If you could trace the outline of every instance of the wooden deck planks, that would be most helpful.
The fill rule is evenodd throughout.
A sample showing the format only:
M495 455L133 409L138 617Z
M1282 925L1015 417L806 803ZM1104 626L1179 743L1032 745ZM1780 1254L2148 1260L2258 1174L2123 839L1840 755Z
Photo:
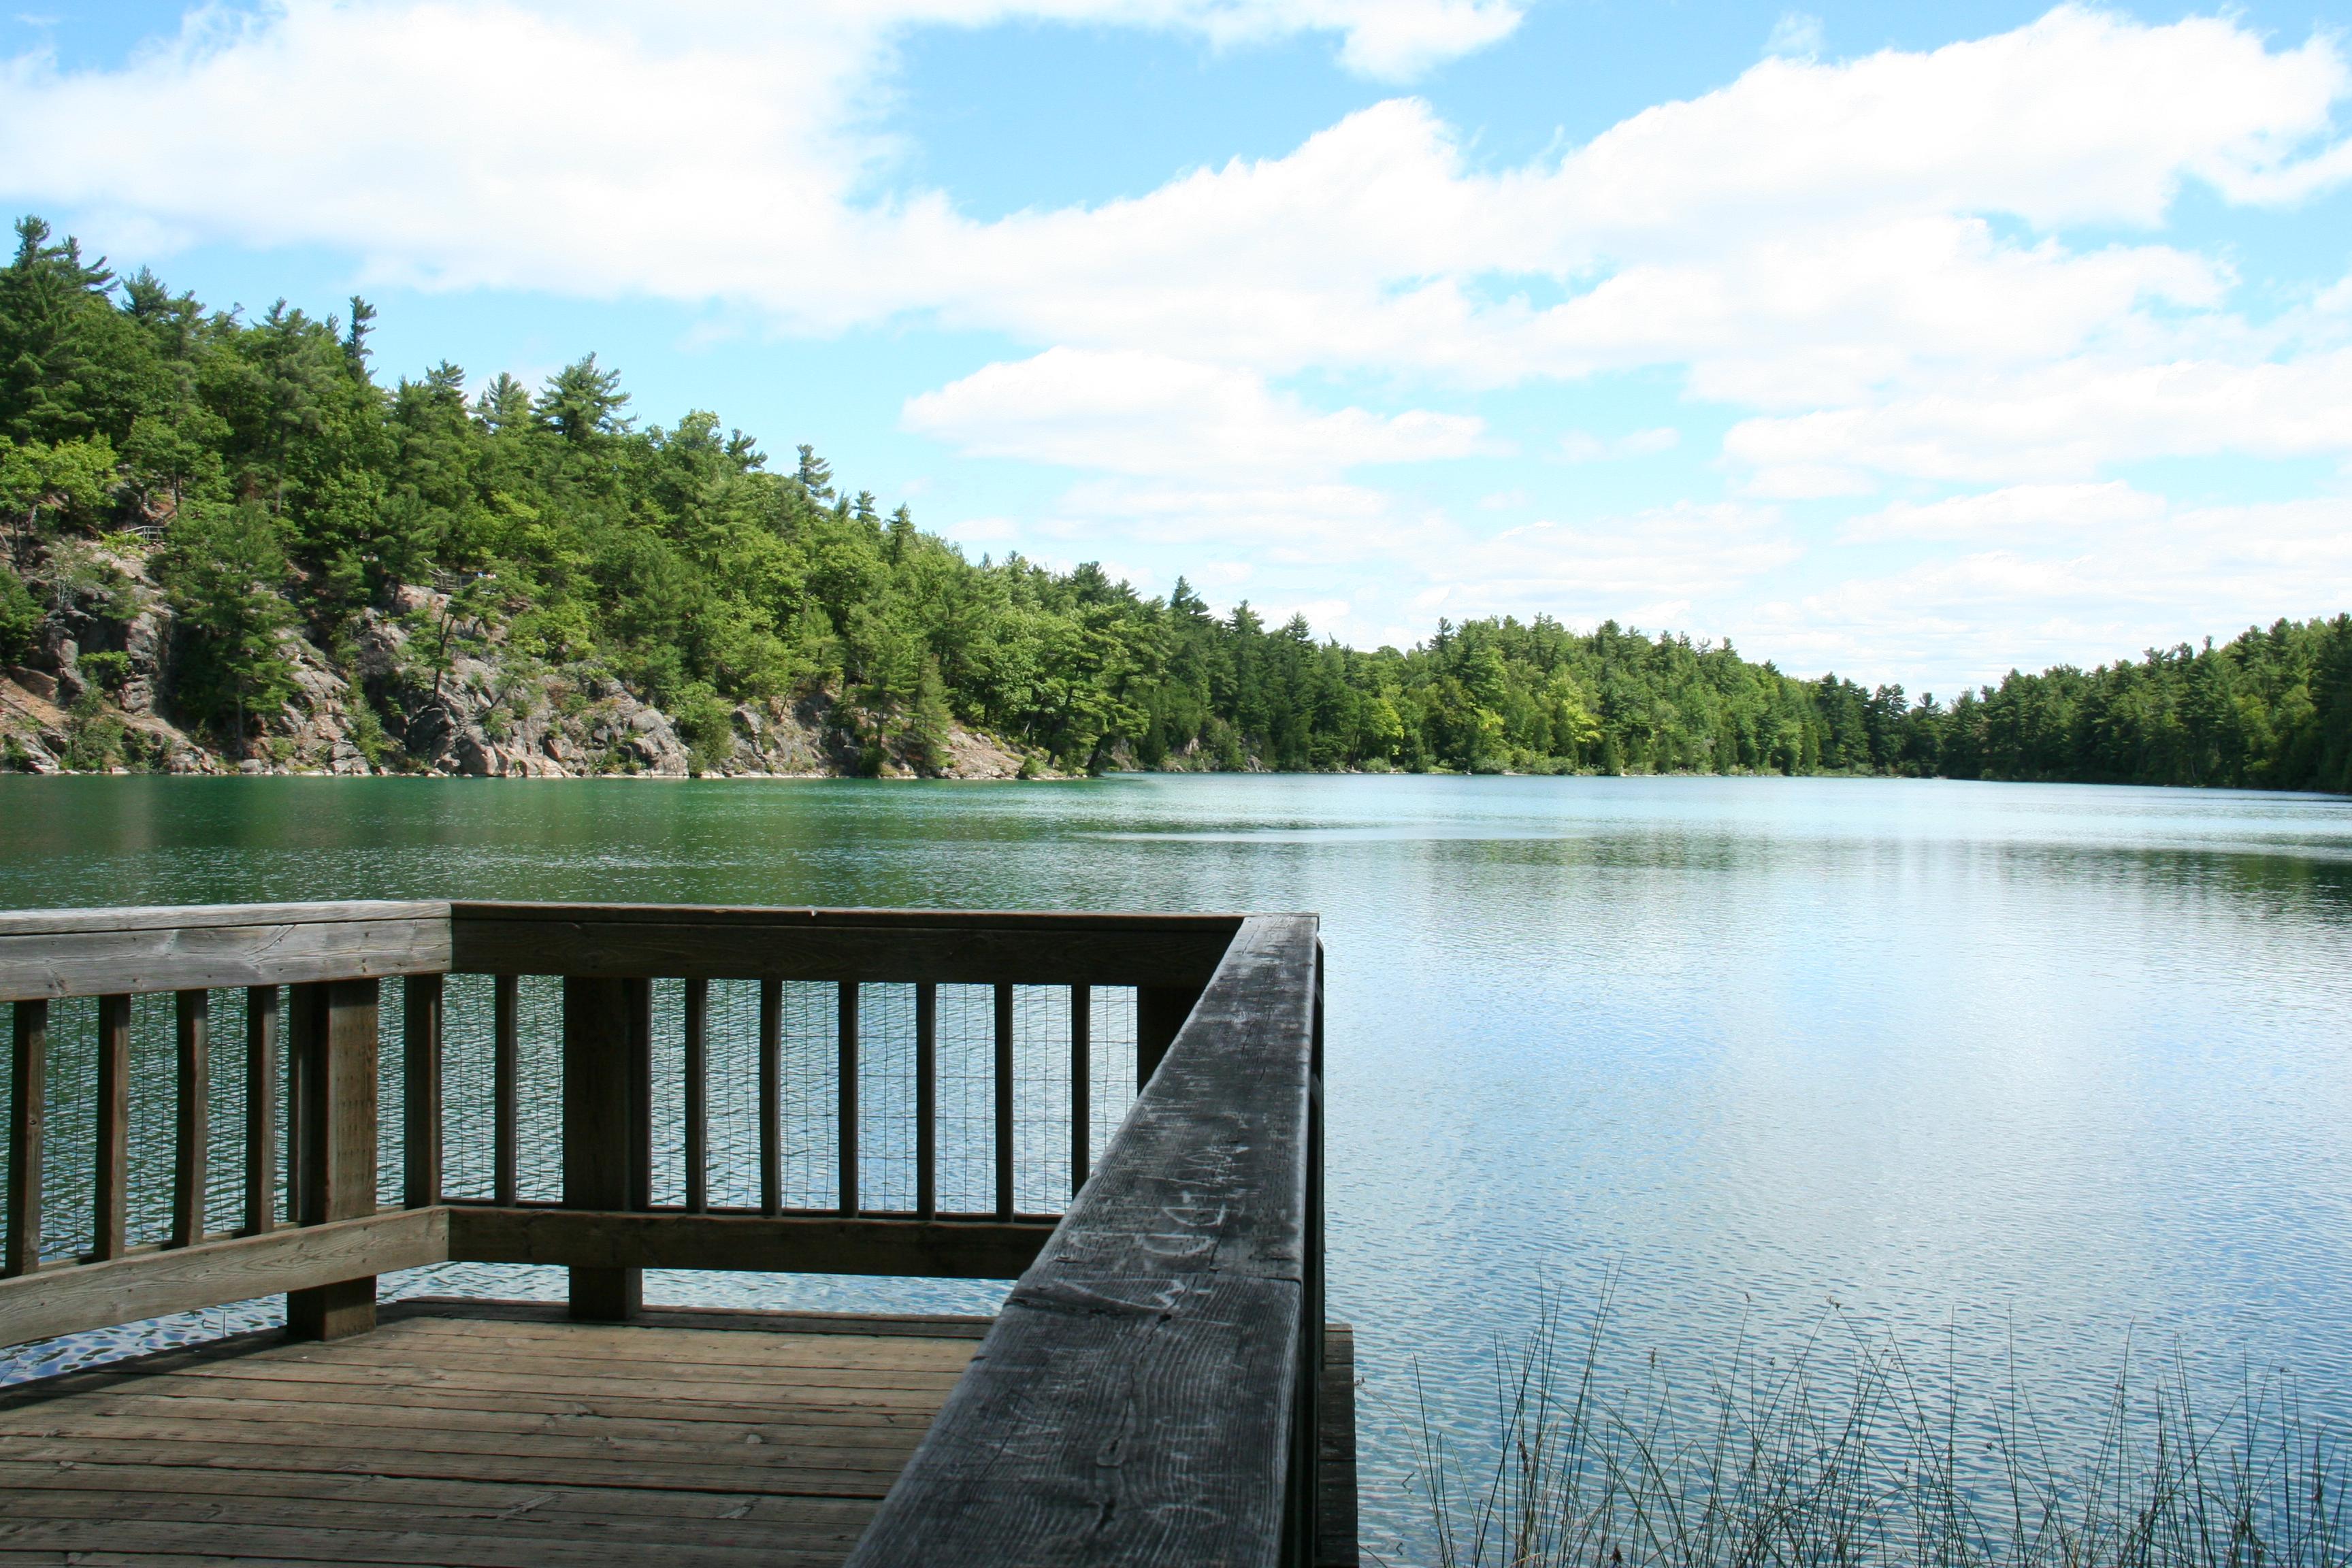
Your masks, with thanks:
M339 1563L478 1568L838 1564L848 1552L977 1346L984 1322L750 1314L656 1313L649 1325L568 1325L541 1309L485 1306L479 1317L440 1303L389 1309L375 1332L321 1345L263 1335L58 1378L0 1396L0 1563Z

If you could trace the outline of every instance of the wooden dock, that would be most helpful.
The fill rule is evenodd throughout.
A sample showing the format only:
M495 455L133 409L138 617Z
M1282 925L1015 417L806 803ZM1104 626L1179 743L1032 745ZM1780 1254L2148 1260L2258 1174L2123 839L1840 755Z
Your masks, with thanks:
M265 1332L50 1379L0 1398L0 1563L358 1563L499 1568L832 1568L846 1559L991 1325L987 1319L650 1310L625 1325L574 1323L559 1306L446 1300L387 1304L373 1333L321 1344ZM1354 1564L1352 1420L1327 1419L1324 1438L1325 1542L1318 1564ZM1350 1399L1350 1339L1338 1329L1328 1336L1327 1394Z
M572 1323L560 1308L446 1301L387 1305L374 1332L321 1344L263 1333L68 1375L0 1402L0 1562L173 1562L266 1559L280 1563L685 1568L841 1563L986 1333L986 1320L831 1318L708 1311L648 1312L629 1324Z
M547 905L337 904L0 913L0 1001L14 1002L0 1343L17 1343L283 1292L288 1327L0 1390L0 1563L770 1564L1160 1564L1351 1568L1356 1561L1352 1333L1323 1321L1321 955L1313 916L1129 916ZM993 1319L898 1318L646 1309L646 1268L1018 1279ZM64 1255L44 1221L54 1007L87 1007L96 1055L84 1237ZM987 1074L986 1207L941 1202L940 991L973 988ZM168 1225L133 1224L128 1149L135 996L172 1002L174 1113ZM451 1193L445 1165L448 974L490 975L494 1068L468 1126L488 1131L495 1178L483 1193ZM518 975L561 978L560 1199L520 1187ZM712 1169L711 984L757 983L758 1054L730 1093L757 1103L756 1171ZM863 1008L879 999L914 1020L906 1150L912 1195L872 1175ZM453 1261L566 1268L566 1303L377 1302L377 1275ZM242 1218L216 1228L213 994L243 990ZM1131 989L1134 1100L1106 1146L1095 1146L1096 991ZM783 1091L827 1105L834 1164L815 1205L783 1182ZM379 986L401 983L397 1205L379 1176ZM782 987L823 987L824 1053L783 1072ZM1020 1082L1020 1017L1053 1023L1059 1080ZM678 1053L656 1049L656 982L684 987ZM683 1136L657 1161L653 1108L671 1071ZM1036 1213L1039 1143L1067 1209ZM1016 1117L1015 1105L1050 1088L1059 1127Z

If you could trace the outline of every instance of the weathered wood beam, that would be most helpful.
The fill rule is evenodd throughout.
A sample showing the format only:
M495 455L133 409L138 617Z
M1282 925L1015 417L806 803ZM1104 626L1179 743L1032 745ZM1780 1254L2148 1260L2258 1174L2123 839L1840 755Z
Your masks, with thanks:
M506 1209L464 1205L448 1209L451 1260L551 1265L599 1271L660 1268L968 1279L1013 1279L1027 1268L1054 1229L1054 1221L934 1221L803 1215L601 1212L541 1208Z
M447 1260L447 1209L384 1212L384 1214L310 1226L280 1228L264 1235L213 1240L184 1247L144 1249L105 1262L52 1265L35 1273L0 1280L0 1344L16 1344L269 1294L331 1287L383 1272Z
M1249 919L1067 1216L1011 1295L980 1352L849 1560L856 1566L1104 1562L1152 1564L1306 1563L1312 1549L1315 1388L1321 1326L1306 1316L1318 1292L1314 1214L1316 921L1298 916Z
M300 983L436 972L449 968L448 906L436 902L366 902L130 908L0 913L0 1001Z

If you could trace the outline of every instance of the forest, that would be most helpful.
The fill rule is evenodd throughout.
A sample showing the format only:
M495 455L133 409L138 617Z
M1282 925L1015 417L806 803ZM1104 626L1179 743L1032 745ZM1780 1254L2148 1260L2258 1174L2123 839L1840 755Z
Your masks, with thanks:
M1240 605L1219 616L1185 583L1150 597L1088 563L1056 572L1014 554L976 560L839 479L810 447L774 465L753 437L699 410L667 426L639 421L616 374L586 355L533 389L503 374L478 384L447 362L385 384L373 366L367 302L320 319L280 302L257 316L210 309L143 269L121 277L28 216L0 281L0 662L51 694L64 766L160 766L129 718L151 711L230 763L289 756L278 737L326 680L350 686L350 728L371 772L424 765L426 736L446 733L461 658L499 672L465 723L495 727L569 694L623 691L667 718L697 768L720 769L760 704L815 703L843 771L941 772L954 730L991 735L1039 772L1140 768L1506 772L1868 773L2321 789L2352 789L2352 617L2288 623L2098 667L2020 673L1948 702L1829 674L1806 679L1716 643L1606 624L1579 632L1548 617L1441 623L1413 648L1351 649ZM362 655L395 647L397 669Z

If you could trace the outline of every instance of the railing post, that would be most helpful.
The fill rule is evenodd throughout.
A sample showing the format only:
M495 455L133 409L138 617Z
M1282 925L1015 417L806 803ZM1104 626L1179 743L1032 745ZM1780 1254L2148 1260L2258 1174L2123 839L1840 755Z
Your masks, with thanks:
M1073 1196L1082 1188L1087 1177L1090 1156L1091 1112L1091 986L1076 984L1070 988L1071 1024L1070 1028L1071 1055L1069 1068L1071 1107L1070 1137L1070 1190Z
M1137 988L1137 1092L1146 1087L1202 994L1201 986L1148 986Z
M646 1180L639 1083L645 1055L640 1042L649 1035L650 984L645 980L570 977L563 982L562 1202L567 1208L624 1211L638 1206ZM570 1269L570 1316L582 1321L624 1321L635 1315L641 1304L642 1270L635 1268L574 1267Z
M916 1118L917 1138L917 1210L919 1218L929 1223L937 1217L937 985L929 982L918 984L916 994Z
M279 992L275 985L249 987L247 991L246 1120L244 1182L244 1234L259 1235L273 1230L277 1215L277 1131L278 1081Z
M782 1212L781 1011L781 981L763 978L760 987L757 1084L759 1120L759 1154L761 1213L772 1216Z
M96 1127L94 1143L94 1191L91 1258L99 1261L122 1256L126 1246L125 1220L127 1163L129 1052L132 997L127 994L110 994L99 997Z
M1014 990L1011 984L998 983L994 987L993 1076L994 1124L994 1216L1000 1221L1011 1221L1015 1209L1014 1086Z
M493 1201L502 1206L511 1206L519 1201L519 977L503 973L494 976L493 1034Z
M364 979L307 984L293 987L291 1046L298 1065L297 1217L305 1226L373 1215L377 1209L379 982ZM288 1332L296 1339L331 1340L372 1330L375 1322L375 1278L372 1275L287 1294Z
M683 1008L683 1111L684 1206L688 1213L702 1213L708 1210L708 980L691 977L684 982Z
M443 1184L443 1045L445 1027L445 994L443 975L430 974L406 977L404 987L404 1207L429 1207L441 1202Z
M9 1139L9 1175L5 1258L0 1258L0 1275L11 1277L37 1272L40 1262L42 1215L42 1171L45 1120L47 1002L33 999L14 1004Z
M1317 1562L1321 1534L1321 1386L1325 1355L1323 1062L1324 1058L1324 956L1319 936L1314 949L1305 1138L1306 1199L1303 1216L1300 1334L1297 1381L1294 1393L1286 1523L1289 1558L1303 1567Z
M209 992L192 988L176 995L176 1109L173 1219L167 1245L184 1247L202 1240L205 1234L210 1121Z
M845 1217L856 1217L860 1209L859 1135L859 982L845 981L837 983L837 1115L838 1157L837 1185L838 1212Z

